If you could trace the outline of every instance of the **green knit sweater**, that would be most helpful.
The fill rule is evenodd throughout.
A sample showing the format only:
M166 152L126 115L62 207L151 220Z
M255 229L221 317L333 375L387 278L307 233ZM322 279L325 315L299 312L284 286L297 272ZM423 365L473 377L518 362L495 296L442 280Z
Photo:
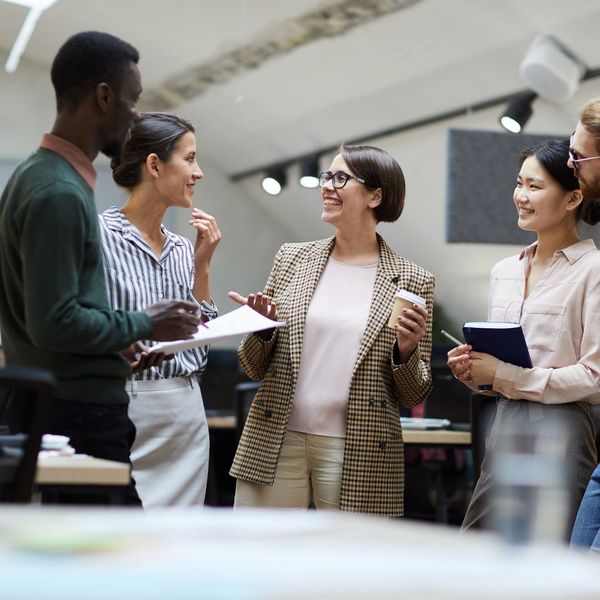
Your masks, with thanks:
M100 235L93 191L67 161L52 151L39 149L17 167L0 198L0 324L7 365L35 366L52 370L60 381L55 397L68 400L103 403L126 403L125 380L130 372L129 365L119 352L136 340L150 338L152 327L149 316L140 312L113 311L108 304L100 243Z

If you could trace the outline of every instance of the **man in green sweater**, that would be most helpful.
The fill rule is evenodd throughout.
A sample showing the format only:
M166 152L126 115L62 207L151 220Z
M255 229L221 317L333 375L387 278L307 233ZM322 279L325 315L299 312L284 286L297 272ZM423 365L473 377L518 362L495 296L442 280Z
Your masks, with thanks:
M70 37L60 49L53 62L51 76L56 96L57 114L52 133L44 135L39 149L17 167L0 198L0 324L7 364L40 367L53 371L59 380L47 431L68 436L77 452L129 463L129 451L136 432L128 417L125 381L132 369L122 352L140 339L168 340L190 338L200 323L195 304L177 301L158 303L141 312L111 311L107 298L94 193L96 174L92 162L100 151L111 157L118 156L136 113L135 106L141 91L137 49L117 37L99 32L85 32ZM133 483L127 495L127 503L140 504ZM142 362L150 360L144 352Z

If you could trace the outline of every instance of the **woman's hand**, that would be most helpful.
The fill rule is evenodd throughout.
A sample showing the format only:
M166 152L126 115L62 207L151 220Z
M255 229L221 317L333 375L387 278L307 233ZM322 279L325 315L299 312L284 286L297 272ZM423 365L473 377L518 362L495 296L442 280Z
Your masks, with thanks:
M189 222L196 230L196 237L194 249L194 261L196 269L209 266L214 252L221 239L221 233L215 218L202 210L194 208L192 211L192 218Z
M495 357L489 354L476 352L471 352L471 365L470 372L473 383L477 386L491 386L495 377L496 371L501 361Z
M275 303L271 303L263 293L259 292L255 294L249 294L247 298L234 291L230 291L228 294L229 298L241 305L247 305L262 315L272 320L277 321L277 308Z
M473 387L471 371L472 360L471 359L471 354L472 346L465 344L463 344L451 349L447 354L448 358L447 364L455 378L459 380L469 387Z
M404 308L399 315L395 326L397 343L401 362L407 362L413 352L421 339L425 336L427 328L426 319L428 314L426 308L413 303L412 309Z

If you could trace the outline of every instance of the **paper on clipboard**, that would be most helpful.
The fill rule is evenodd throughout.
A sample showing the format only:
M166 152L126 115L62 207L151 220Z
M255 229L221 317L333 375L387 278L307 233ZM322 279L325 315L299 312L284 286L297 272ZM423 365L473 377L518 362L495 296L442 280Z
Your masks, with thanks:
M206 323L206 327L200 326L194 337L186 340L181 340L161 342L151 347L150 352L162 352L166 354L171 354L201 346L230 337L257 331L279 327L286 323L282 321L274 321L263 316L253 309L245 305Z

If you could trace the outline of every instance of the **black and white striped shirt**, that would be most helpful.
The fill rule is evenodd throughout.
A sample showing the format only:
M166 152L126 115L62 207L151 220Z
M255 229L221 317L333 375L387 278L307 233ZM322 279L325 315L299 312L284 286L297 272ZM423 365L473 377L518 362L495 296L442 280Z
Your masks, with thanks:
M192 291L195 274L192 243L188 239L170 232L162 225L165 242L160 258L156 257L139 232L118 208L112 207L99 215L104 264L109 302L113 308L131 311L139 311L163 299L179 299L197 303ZM135 379L147 380L187 376L201 373L206 366L208 346L176 353L173 359L134 375ZM201 313L210 320L217 316L216 305L204 301L200 303ZM144 344L153 345L148 340Z

